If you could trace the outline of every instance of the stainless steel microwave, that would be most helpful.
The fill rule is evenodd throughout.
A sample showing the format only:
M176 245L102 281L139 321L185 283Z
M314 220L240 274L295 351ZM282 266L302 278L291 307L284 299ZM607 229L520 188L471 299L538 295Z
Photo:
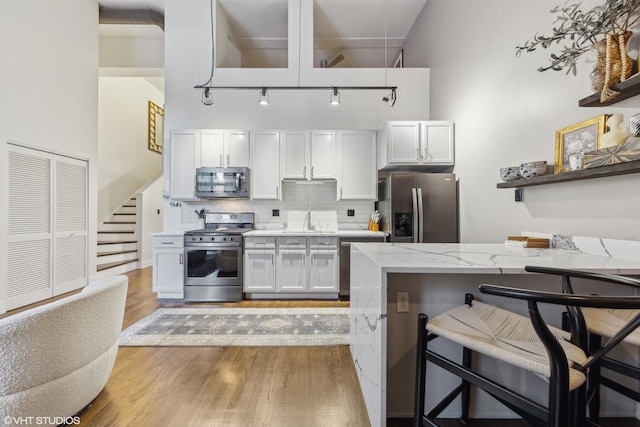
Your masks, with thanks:
M195 196L205 198L249 198L249 168L196 168L195 191Z

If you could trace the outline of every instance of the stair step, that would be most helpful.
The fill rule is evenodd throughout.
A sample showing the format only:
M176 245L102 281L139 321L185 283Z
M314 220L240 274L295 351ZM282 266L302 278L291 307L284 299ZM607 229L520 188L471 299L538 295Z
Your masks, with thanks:
M123 224L130 225L134 225L137 223L134 221L104 221L103 224Z
M133 234L136 232L134 231L99 231L96 233L101 234Z
M135 205L122 205L123 208L134 208L137 206Z
M99 241L98 240L97 245L104 245L123 244L128 244L137 243L137 241L135 240L130 240L126 241Z
M99 265L97 267L97 271L103 271L112 268L138 261L138 258L129 260L110 263Z
M113 215L127 215L134 216L137 214L135 213L122 213L118 212L120 213L113 213Z
M97 256L98 257L108 256L121 254L134 253L138 251L135 249L132 250L118 251L104 252L98 253Z

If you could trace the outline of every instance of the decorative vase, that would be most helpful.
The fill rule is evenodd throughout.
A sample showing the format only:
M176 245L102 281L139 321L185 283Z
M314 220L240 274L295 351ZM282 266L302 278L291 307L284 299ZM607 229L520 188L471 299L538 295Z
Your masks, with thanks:
M619 93L610 88L618 82L624 81L631 76L635 67L635 62L627 53L627 43L632 34L631 30L614 34L608 34L605 39L599 41L594 46L597 56L597 60L591 75L592 89L596 92L600 92L602 103L616 97Z

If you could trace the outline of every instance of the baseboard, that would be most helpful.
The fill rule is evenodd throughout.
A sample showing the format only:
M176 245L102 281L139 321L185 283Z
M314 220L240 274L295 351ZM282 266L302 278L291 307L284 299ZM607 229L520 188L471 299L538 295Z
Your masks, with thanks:
M138 269L141 269L146 268L152 266L153 262L153 260L151 259L146 259L148 260L143 260L138 263Z

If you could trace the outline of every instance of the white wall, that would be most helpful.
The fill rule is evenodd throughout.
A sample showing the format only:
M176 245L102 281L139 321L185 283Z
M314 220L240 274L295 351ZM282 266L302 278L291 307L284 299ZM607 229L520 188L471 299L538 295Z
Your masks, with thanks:
M162 175L162 155L148 149L148 100L162 107L164 103L164 94L145 79L140 77L99 77L99 152L98 193L98 220L102 221L146 183L151 179Z
M141 231L138 237L140 251L139 256L141 269L152 265L153 249L153 240L150 234L162 231L163 225L163 210L162 187L163 181L160 177L136 195L137 199L137 203L141 203Z
M549 50L541 50L515 58L515 46L531 39L536 32L549 34L555 18L548 11L557 4L557 0L519 1L480 0L472 2L460 0L429 0L410 35L410 40L405 47L405 66L431 67L431 118L454 120L456 128L456 172L460 180L461 240L465 242L498 242L523 230L638 240L640 236L640 193L638 189L640 175L636 174L524 188L524 203L514 203L514 189L496 189L499 168L527 161L546 160L553 165L556 130L602 114L623 113L626 121L639 110L632 108L578 108L578 100L591 94L589 75L592 65L579 63L577 77L560 72L537 72L537 68L548 63ZM596 1L590 0L582 3L593 5Z
M95 274L97 185L98 83L98 2L83 0L61 0L54 2L44 2L36 0L25 0L17 2L0 2L0 27L4 36L0 38L0 50L3 64L0 77L0 168L5 175L7 161L6 140L89 160L89 275ZM0 211L0 308L6 295L7 229L6 208ZM0 179L0 201L7 200L6 175Z

